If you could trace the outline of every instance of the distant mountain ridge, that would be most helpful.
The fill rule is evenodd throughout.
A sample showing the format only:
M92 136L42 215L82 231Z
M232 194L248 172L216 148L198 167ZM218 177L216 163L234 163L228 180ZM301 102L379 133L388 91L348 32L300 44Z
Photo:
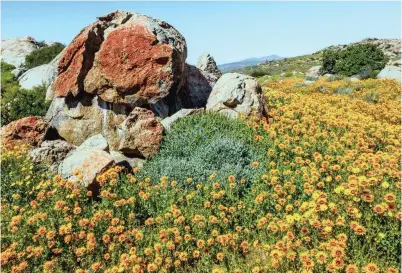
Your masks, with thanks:
M229 72L236 69L239 69L264 63L268 61L277 60L283 59L284 58L277 55L268 55L270 56L265 56L257 58L250 58L235 62L222 64L218 65L218 68L223 72Z

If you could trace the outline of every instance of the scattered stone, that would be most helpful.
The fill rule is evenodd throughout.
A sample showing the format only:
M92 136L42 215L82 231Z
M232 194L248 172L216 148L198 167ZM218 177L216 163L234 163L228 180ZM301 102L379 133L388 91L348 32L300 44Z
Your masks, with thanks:
M204 110L203 108L199 108L197 109L182 109L173 115L162 120L161 122L163 126L166 131L170 131L171 128L173 124L180 120L180 119L190 115L196 114L204 112Z
M319 75L319 71L321 68L321 66L315 66L311 67L306 73L306 76L318 77Z
M96 176L104 171L113 165L114 163L113 157L108 153L99 149L95 148L85 148L83 149L78 149L65 158L60 164L58 168L58 172L63 178L68 179L72 181L79 182L86 187L94 185L96 180Z
M25 62L25 57L30 53L38 48L35 40L31 37L24 37L22 38L17 38L2 40L1 49L1 59L2 61L15 66L16 68L20 68Z
M6 147L11 147L25 144L33 146L40 144L44 139L48 126L47 122L41 117L35 116L30 116L12 122L2 127L0 133L2 141L2 145Z
M152 111L142 108L136 107L122 124L121 129L121 139L118 150L126 154L137 155L148 159L158 152L160 142L162 139L163 126L158 120Z
M399 82L401 82L401 68L396 66L386 66L377 76L377 78L390 78L395 79Z
M223 113L233 117L237 117L240 114L250 115L253 111L259 116L261 116L263 111L262 94L261 88L255 78L237 73L227 73L222 76L215 85L207 102L206 110Z
M115 162L116 166L117 165L123 166L129 169L133 169L137 167L140 168L142 168L146 160L140 158L127 156L119 152L115 151L111 151L110 154L113 158Z
M222 74L218 68L214 59L209 53L205 53L199 57L196 68L197 66L200 70L213 75L217 78L221 77L223 75Z
M50 167L50 171L56 173L59 165L61 161L65 159L68 154L76 148L67 142L62 140L54 140L52 141L46 141L42 142L40 146L30 151L29 150L29 155L34 163L39 164L44 164Z
M350 79L351 82L356 82L360 81L360 78L356 76L352 76Z
M85 140L77 149L79 150L87 148L92 148L99 149L105 151L109 151L109 146L106 140L101 134L97 134Z

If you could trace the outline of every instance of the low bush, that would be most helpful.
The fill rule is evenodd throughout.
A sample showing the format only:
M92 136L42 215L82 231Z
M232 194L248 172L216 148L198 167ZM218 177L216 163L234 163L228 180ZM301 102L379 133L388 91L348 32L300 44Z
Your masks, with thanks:
M61 43L56 43L56 44L49 46L45 46L41 47L38 49L33 51L25 57L25 67L28 69L41 65L46 64L50 62L64 49L64 45L60 44Z
M218 179L224 179L231 175L249 182L254 180L261 176L261 168L252 167L252 162L260 162L265 160L265 153L261 146L253 138L253 129L248 127L244 121L236 120L216 114L208 113L209 114L196 115L183 119L174 125L173 129L164 139L161 145L160 152L150 161L145 165L142 171L144 176L150 177L154 181L163 176L167 176L171 179L175 179L181 184L186 182L186 179L190 177L198 181L203 181L207 182L209 177L215 172Z
M321 70L322 73L339 74L349 76L355 75L364 72L362 71L367 71L367 77L372 76L373 72L370 71L378 71L384 68L388 60L387 56L376 46L372 44L360 44L349 46L343 50L326 50L323 54L323 64Z
M7 90L2 94L1 103L1 113L2 125L4 125L21 118L29 116L44 116L46 113L50 104L50 102L45 101L46 91L46 85L36 86L31 89L21 89L18 85L13 88Z

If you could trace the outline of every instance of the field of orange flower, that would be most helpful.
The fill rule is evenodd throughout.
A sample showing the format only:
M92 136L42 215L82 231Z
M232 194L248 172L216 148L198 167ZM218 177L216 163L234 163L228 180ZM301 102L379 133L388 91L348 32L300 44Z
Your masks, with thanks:
M98 197L75 182L67 181L58 176L50 177L39 167L33 166L23 148L2 152L1 263L3 272L211 272L220 273L261 272L308 273L336 272L357 273L400 272L401 254L400 231L401 227L400 110L401 86L394 80L369 80L354 82L320 80L309 86L300 84L301 79L287 79L277 82L267 82L263 87L269 111L267 118L260 120L255 117L245 120L244 125L253 128L253 141L260 143L266 154L266 162L251 162L252 168L260 168L265 173L258 179L249 182L228 172L226 179L218 179L213 172L207 181L196 181L191 176L178 181L165 176L154 182L136 169L131 174L117 165L96 179L102 187Z

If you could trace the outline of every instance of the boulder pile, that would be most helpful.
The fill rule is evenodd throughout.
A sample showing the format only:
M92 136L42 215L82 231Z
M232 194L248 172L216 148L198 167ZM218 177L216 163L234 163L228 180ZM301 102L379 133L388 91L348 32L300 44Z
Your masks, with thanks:
M205 54L200 57L196 66L186 64L187 46L184 37L172 26L166 22L136 13L116 11L99 18L93 23L84 28L50 65L36 70L51 71L44 76L48 82L52 82L48 89L46 98L52 100L44 121L44 129L33 128L34 132L40 131L44 136L32 136L31 144L36 147L29 153L35 162L47 164L65 178L77 180L87 186L93 185L96 180L96 175L114 164L137 167L157 153L164 129L169 130L172 124L184 116L201 112L205 110L220 112L235 117L239 114L262 113L261 89L256 80L251 77L233 73L222 75L211 55ZM8 136L8 142L12 142L12 134L3 132ZM56 68L56 76L52 74L52 67ZM9 124L12 128L18 126Z

